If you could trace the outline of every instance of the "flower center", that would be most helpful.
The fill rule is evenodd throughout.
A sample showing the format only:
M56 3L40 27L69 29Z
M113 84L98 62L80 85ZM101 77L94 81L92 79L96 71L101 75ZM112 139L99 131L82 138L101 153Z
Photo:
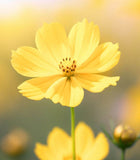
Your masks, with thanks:
M65 156L63 160L73 160L73 157L71 156L67 156L66 158ZM76 156L76 160L80 160L82 159L78 156Z
M67 58L68 57L64 58L63 57L62 61L60 61L59 67L62 71L64 75L69 77L73 75L74 75L74 74L76 67L76 61L70 58L71 57Z

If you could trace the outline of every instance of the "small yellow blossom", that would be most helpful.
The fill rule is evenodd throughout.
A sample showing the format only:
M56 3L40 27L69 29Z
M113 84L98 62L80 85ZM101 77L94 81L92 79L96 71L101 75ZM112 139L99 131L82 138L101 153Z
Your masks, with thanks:
M116 86L116 81L118 81L120 77L108 77L99 74L109 70L113 68L118 62L120 57L120 53L118 50L118 44L114 44L110 42L104 43L99 45L100 36L98 27L92 23L87 23L89 22L85 19L81 22L79 22L73 26L68 36L67 36L63 26L57 23L48 24L44 24L42 28L37 31L36 38L35 42L36 42L37 49L29 47L22 47L12 52L12 65L17 72L23 75L28 77L32 77L32 79L28 80L21 84L18 88L20 93L32 100L40 100L43 98L47 98L51 99L55 103L59 103L65 106L73 107L78 106L81 102L84 96L84 92L83 88L95 93L103 91L107 87L110 85Z
M136 140L137 137L136 132L135 130L128 125L123 125L121 124L117 126L114 130L114 138L117 143L121 143L125 146L127 147L132 145Z
M95 138L93 133L90 127L85 124L86 123L80 122L77 126L75 131L76 141L76 160L100 160L105 158L108 154L109 150L109 146L106 138L104 134L103 133L99 133L97 137ZM35 153L40 160L72 160L72 138L66 133L61 129L56 127L52 131L49 135L47 141L48 146L37 143L35 149Z

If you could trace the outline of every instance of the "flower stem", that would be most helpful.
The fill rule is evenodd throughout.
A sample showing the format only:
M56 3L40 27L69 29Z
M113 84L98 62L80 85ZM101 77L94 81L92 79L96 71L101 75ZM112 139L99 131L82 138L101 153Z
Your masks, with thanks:
M125 160L125 149L122 149L122 155L121 160Z
M75 108L71 107L71 130L72 144L73 158L73 160L75 160L76 157L75 152L75 114L74 109Z

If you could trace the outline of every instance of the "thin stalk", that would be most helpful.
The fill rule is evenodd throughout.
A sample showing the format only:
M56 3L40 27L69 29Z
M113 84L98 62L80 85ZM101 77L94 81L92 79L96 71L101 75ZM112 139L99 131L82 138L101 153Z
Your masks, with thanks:
M72 144L73 158L73 160L77 159L76 158L75 149L75 114L74 109L75 108L71 107L71 130Z
M125 149L122 149L122 155L121 160L125 160Z

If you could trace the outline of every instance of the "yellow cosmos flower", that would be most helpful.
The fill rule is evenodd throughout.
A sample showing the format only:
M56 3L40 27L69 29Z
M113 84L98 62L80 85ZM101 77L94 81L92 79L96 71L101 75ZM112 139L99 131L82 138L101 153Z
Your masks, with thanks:
M77 126L75 131L76 141L76 160L101 160L105 158L108 154L109 150L109 146L106 138L104 134L103 133L99 133L97 137L95 138L93 133L90 127L85 124L86 123L80 122ZM43 145L38 143L36 144L35 153L40 160L72 160L72 138L66 133L61 129L56 127L52 131L49 135L47 141L48 145Z
M28 80L21 84L18 88L20 93L32 100L40 100L43 98L47 98L51 99L55 103L60 103L65 106L75 107L80 104L84 96L83 88L88 90L92 92L100 92L110 85L116 86L116 81L118 81L120 77L109 77L98 74L109 70L113 68L118 62L120 57L120 53L118 50L118 44L113 44L110 42L105 43L98 46L100 38L99 31L98 27L92 23L88 23L88 22L85 18L83 21L78 23L73 26L68 36L68 38L64 29L60 24L56 23L48 24L44 24L42 28L39 29L36 35L36 41L37 49L29 47L22 47L12 52L12 65L17 72L25 76L29 77L33 77L33 79Z

